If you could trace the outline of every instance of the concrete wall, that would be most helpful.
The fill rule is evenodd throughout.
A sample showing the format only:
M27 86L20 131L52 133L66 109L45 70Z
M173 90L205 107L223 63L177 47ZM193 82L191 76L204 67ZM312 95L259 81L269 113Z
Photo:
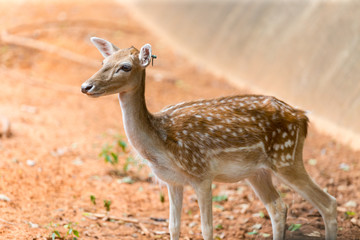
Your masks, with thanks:
M161 1L141 0L134 5L142 14L143 20L152 22L154 26L167 34L172 40L186 48L187 52L192 54L201 64L205 64L213 70L224 74L232 80L264 93L275 95L293 104L313 112L315 116L325 119L330 124L323 127L329 133L334 133L335 126L354 136L350 138L354 146L360 147L357 137L360 132L360 1L317 1L313 0L283 1L266 0L242 1Z

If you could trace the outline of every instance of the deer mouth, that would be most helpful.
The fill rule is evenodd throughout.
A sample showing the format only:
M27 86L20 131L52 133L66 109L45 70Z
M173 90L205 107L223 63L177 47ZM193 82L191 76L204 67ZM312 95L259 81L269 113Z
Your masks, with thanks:
M103 92L88 92L85 94L91 97L99 97L105 94L105 91L101 91Z

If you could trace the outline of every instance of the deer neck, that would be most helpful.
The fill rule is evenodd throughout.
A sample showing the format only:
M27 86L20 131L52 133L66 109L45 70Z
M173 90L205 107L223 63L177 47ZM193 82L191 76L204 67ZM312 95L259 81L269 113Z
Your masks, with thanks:
M156 161L156 153L155 151L161 147L161 140L152 124L151 119L153 119L153 115L148 111L145 100L145 70L143 70L137 77L141 78L141 84L137 88L127 92L119 93L119 99L122 111L124 126L126 134L130 143L135 150L144 158L152 162Z

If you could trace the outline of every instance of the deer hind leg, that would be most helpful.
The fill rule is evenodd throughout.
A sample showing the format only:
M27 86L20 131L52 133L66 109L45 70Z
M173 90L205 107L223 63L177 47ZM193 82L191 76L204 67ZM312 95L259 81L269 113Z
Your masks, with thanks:
M248 178L247 181L251 186L265 206L270 216L272 225L273 235L273 239L280 240L285 238L285 226L286 222L287 208L276 189L274 188L271 177L271 173L267 170L263 169L256 172L254 176Z
M337 238L337 222L336 218L337 216L336 207L337 209L336 199L324 191L311 179L306 170L303 163L302 156L303 141L297 147L295 156L295 160L293 164L289 166L280 168L274 173L282 180L296 191L305 199L311 203L321 214L325 224L325 236L326 240L332 240Z

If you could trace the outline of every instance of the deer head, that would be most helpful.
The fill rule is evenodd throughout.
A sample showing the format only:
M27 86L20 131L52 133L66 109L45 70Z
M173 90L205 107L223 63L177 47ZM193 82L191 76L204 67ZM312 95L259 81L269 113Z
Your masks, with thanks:
M90 39L104 57L102 68L81 85L81 91L86 94L92 97L96 97L118 93L122 93L130 91L137 88L140 84L142 75L146 68L151 62L151 44L145 44L140 51L133 47L125 49L120 49L108 41L97 37L93 37Z

